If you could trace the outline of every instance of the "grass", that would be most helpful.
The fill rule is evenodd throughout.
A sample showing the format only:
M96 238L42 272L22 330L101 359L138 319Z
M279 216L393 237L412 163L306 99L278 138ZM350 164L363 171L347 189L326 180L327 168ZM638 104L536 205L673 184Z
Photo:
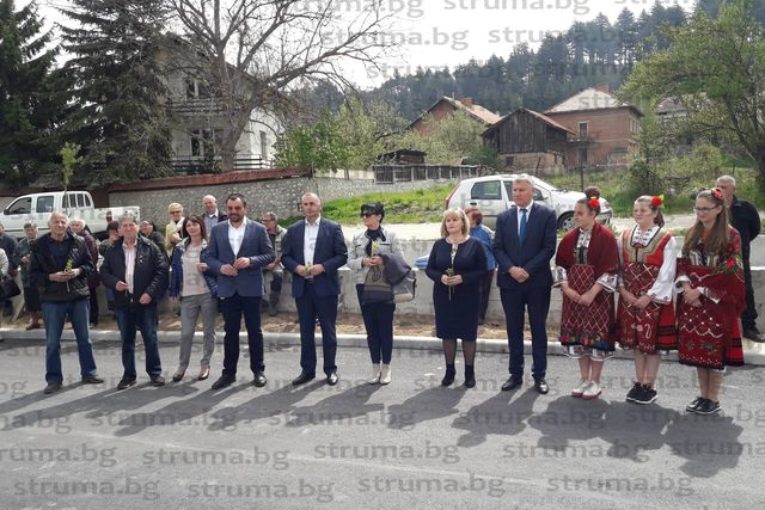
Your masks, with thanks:
M629 174L625 171L614 171L607 170L585 173L584 178L584 186L595 185L601 189L602 194L609 202L616 216L623 217L631 217L634 200L640 194L631 189ZM756 170L747 168L732 167L722 170L720 174L731 174L737 179L737 197L751 202L759 209L765 209L765 193L759 187ZM662 211L666 214L691 214L695 198L694 190L714 185L714 180L710 182L692 183L689 188L674 195L665 192L665 204ZM542 178L557 186L572 190L581 190L581 181L578 172L564 175Z
M334 221L347 224L361 222L360 215L361 206L366 203L379 201L385 205L385 223L413 223L436 222L440 221L445 199L454 187L454 183L423 189L388 193L376 192L325 202L322 207L322 215ZM288 225L296 219L288 218L283 222Z

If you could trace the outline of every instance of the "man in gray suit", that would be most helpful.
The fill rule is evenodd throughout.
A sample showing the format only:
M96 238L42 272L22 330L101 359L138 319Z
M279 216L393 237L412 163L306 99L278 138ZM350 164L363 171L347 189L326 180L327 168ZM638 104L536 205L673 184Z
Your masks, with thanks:
M240 193L232 193L226 200L228 220L213 226L207 249L202 253L202 259L217 277L218 290L225 324L224 349L224 366L221 377L211 387L215 390L227 387L235 381L239 354L239 340L241 319L244 315L250 353L250 367L254 375L253 385L263 387L267 381L264 371L264 350L260 311L263 288L262 269L276 258L264 225L246 219L247 207L245 198Z

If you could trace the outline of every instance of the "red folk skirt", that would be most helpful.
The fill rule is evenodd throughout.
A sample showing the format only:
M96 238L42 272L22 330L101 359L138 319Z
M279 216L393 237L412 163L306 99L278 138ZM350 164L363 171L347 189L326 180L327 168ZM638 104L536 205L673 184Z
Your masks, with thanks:
M683 364L705 368L722 369L726 366L740 366L744 364L739 317L735 304L730 300L723 300L717 303L702 295L700 299L702 306L698 307L687 305L681 295L677 301L677 309L679 341L679 361ZM706 281L705 278L713 276L711 270L705 267L693 266L693 271L688 272L692 288L712 284L712 280Z
M603 351L614 351L614 298L611 292L604 290L597 295L592 303L588 306L573 302L567 296L563 295L560 342L563 346L580 345ZM595 284L594 269L593 265L575 264L567 271L569 287L578 293L582 294L588 291Z
M677 348L678 342L673 303L662 305L652 302L642 311L628 305L620 298L618 308L617 336L621 347L625 349L636 349L645 354L655 354L659 351L673 350ZM631 262L625 264L623 275L624 285L626 289L637 297L646 294L658 277L660 266Z

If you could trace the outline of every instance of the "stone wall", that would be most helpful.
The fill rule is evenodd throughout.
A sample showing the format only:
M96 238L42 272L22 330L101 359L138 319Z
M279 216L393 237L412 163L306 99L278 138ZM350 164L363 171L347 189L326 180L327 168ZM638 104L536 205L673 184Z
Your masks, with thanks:
M307 191L315 192L325 201L353 196L370 192L392 192L426 188L444 183L439 181L419 181L390 184L376 184L371 179L355 179L293 177L287 178L219 183L212 183L201 180L192 184L178 185L168 178L165 186L146 189L138 183L133 190L130 186L123 186L109 192L109 206L140 206L141 218L153 220L159 227L167 223L167 205L173 202L180 202L187 211L202 212L201 200L204 195L211 194L217 198L221 210L226 196L233 192L245 194L252 217L256 218L262 212L272 210L281 218L299 215L299 203L301 195Z

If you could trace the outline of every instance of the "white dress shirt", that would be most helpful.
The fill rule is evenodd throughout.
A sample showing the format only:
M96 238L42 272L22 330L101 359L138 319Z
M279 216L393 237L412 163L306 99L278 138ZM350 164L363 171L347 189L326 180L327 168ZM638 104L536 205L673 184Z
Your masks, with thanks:
M248 220L246 217L242 222L239 227L235 227L232 225L230 220L228 221L229 225L228 233L228 237L231 248L234 254L235 258L237 257L243 241Z
M318 217L316 221L312 224L307 220L305 220L304 247L304 261L305 265L312 265L313 263L316 245L321 217Z
M128 286L128 293L132 295L134 292L134 280L136 256L136 244L130 247L125 243L123 241L123 249L125 261L125 282Z

